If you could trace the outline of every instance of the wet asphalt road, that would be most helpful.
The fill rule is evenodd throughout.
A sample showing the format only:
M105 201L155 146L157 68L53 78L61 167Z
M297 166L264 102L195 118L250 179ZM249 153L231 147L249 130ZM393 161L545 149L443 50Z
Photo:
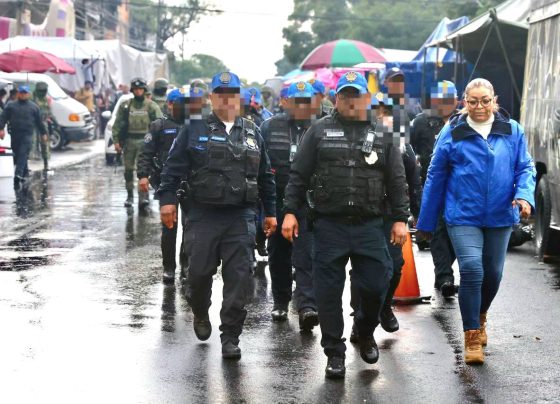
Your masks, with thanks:
M198 342L192 330L192 314L178 287L162 286L159 241L160 228L156 202L147 214L139 215L137 209L127 211L122 205L125 195L121 168L106 167L101 157L49 175L46 184L36 180L28 191L15 198L10 181L0 178L0 403L68 402L73 403L217 403L237 402L258 403L419 402L560 402L560 264L538 264L532 254L532 245L527 244L508 254L503 285L489 315L487 360L485 366L472 368L462 364L462 334L457 299L443 299L432 290L433 276L429 252L417 252L417 265L423 294L434 294L430 304L395 308L402 330L390 335L378 328L375 335L382 352L377 365L366 365L348 341L347 374L343 382L324 379L326 359L322 353L318 328L310 335L300 335L296 312L292 311L287 323L277 324L269 320L272 303L268 270L256 274L252 281L252 301L241 342L242 358L239 362L222 361L218 334L221 280L216 276L211 313L214 332L208 342ZM351 318L347 316L345 335L350 335ZM345 302L350 300L346 289Z

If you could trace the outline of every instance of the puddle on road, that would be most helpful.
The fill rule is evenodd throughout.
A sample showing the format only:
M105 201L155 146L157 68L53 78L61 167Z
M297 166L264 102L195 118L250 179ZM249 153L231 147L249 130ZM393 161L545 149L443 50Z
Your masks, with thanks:
M48 265L52 263L54 258L61 255L64 251L76 247L77 241L70 239L49 239L23 236L10 241L3 246L0 246L0 252L2 252L0 260L0 271L19 271L32 269L36 267Z

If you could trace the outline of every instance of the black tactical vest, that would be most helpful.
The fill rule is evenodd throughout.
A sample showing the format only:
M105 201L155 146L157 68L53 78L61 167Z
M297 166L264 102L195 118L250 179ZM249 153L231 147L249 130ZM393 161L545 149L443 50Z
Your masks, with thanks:
M157 147L158 153L158 157L159 161L163 164L167 159L171 147L182 126L171 119L167 118L161 118L153 122L152 126L159 135L159 141Z
M270 159L271 166L275 174L276 187L279 193L283 194L285 188L288 182L291 162L296 151L304 130L299 130L291 124L286 116L272 117L269 122L268 131L269 131L266 142L268 155Z
M376 134L370 125L347 125L343 127L331 117L326 117L324 121L323 132L316 135L321 137L318 144L316 169L310 185L313 208L318 214L339 216L346 215L381 216L383 212L383 202L385 194L384 177L386 150L383 140L382 134ZM366 153L362 152L362 147L369 132L374 135L372 152L368 155L370 163L366 162Z
M258 145L256 127L252 122L242 118L238 118L229 135L219 122L201 121L191 123L191 133L189 143L189 151L192 163L188 181L190 189L190 195L194 201L203 204L222 206L255 206L258 199L258 193L257 178L259 170L261 153Z

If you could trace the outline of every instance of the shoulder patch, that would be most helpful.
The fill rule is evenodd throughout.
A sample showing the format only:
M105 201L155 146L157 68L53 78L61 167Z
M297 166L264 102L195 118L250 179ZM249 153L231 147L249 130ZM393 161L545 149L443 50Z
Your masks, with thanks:
M152 140L152 135L151 133L147 133L144 138L144 143L150 143Z

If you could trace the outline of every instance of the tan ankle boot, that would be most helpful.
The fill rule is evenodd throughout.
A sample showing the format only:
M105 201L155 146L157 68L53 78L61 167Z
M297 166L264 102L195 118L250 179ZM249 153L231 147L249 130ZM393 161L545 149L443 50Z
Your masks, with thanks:
M480 330L469 330L464 332L465 340L464 358L466 364L484 364L484 355L480 339Z
M488 337L487 336L486 329L487 317L487 313L481 313L480 316L480 335L481 345L483 346L487 346Z

